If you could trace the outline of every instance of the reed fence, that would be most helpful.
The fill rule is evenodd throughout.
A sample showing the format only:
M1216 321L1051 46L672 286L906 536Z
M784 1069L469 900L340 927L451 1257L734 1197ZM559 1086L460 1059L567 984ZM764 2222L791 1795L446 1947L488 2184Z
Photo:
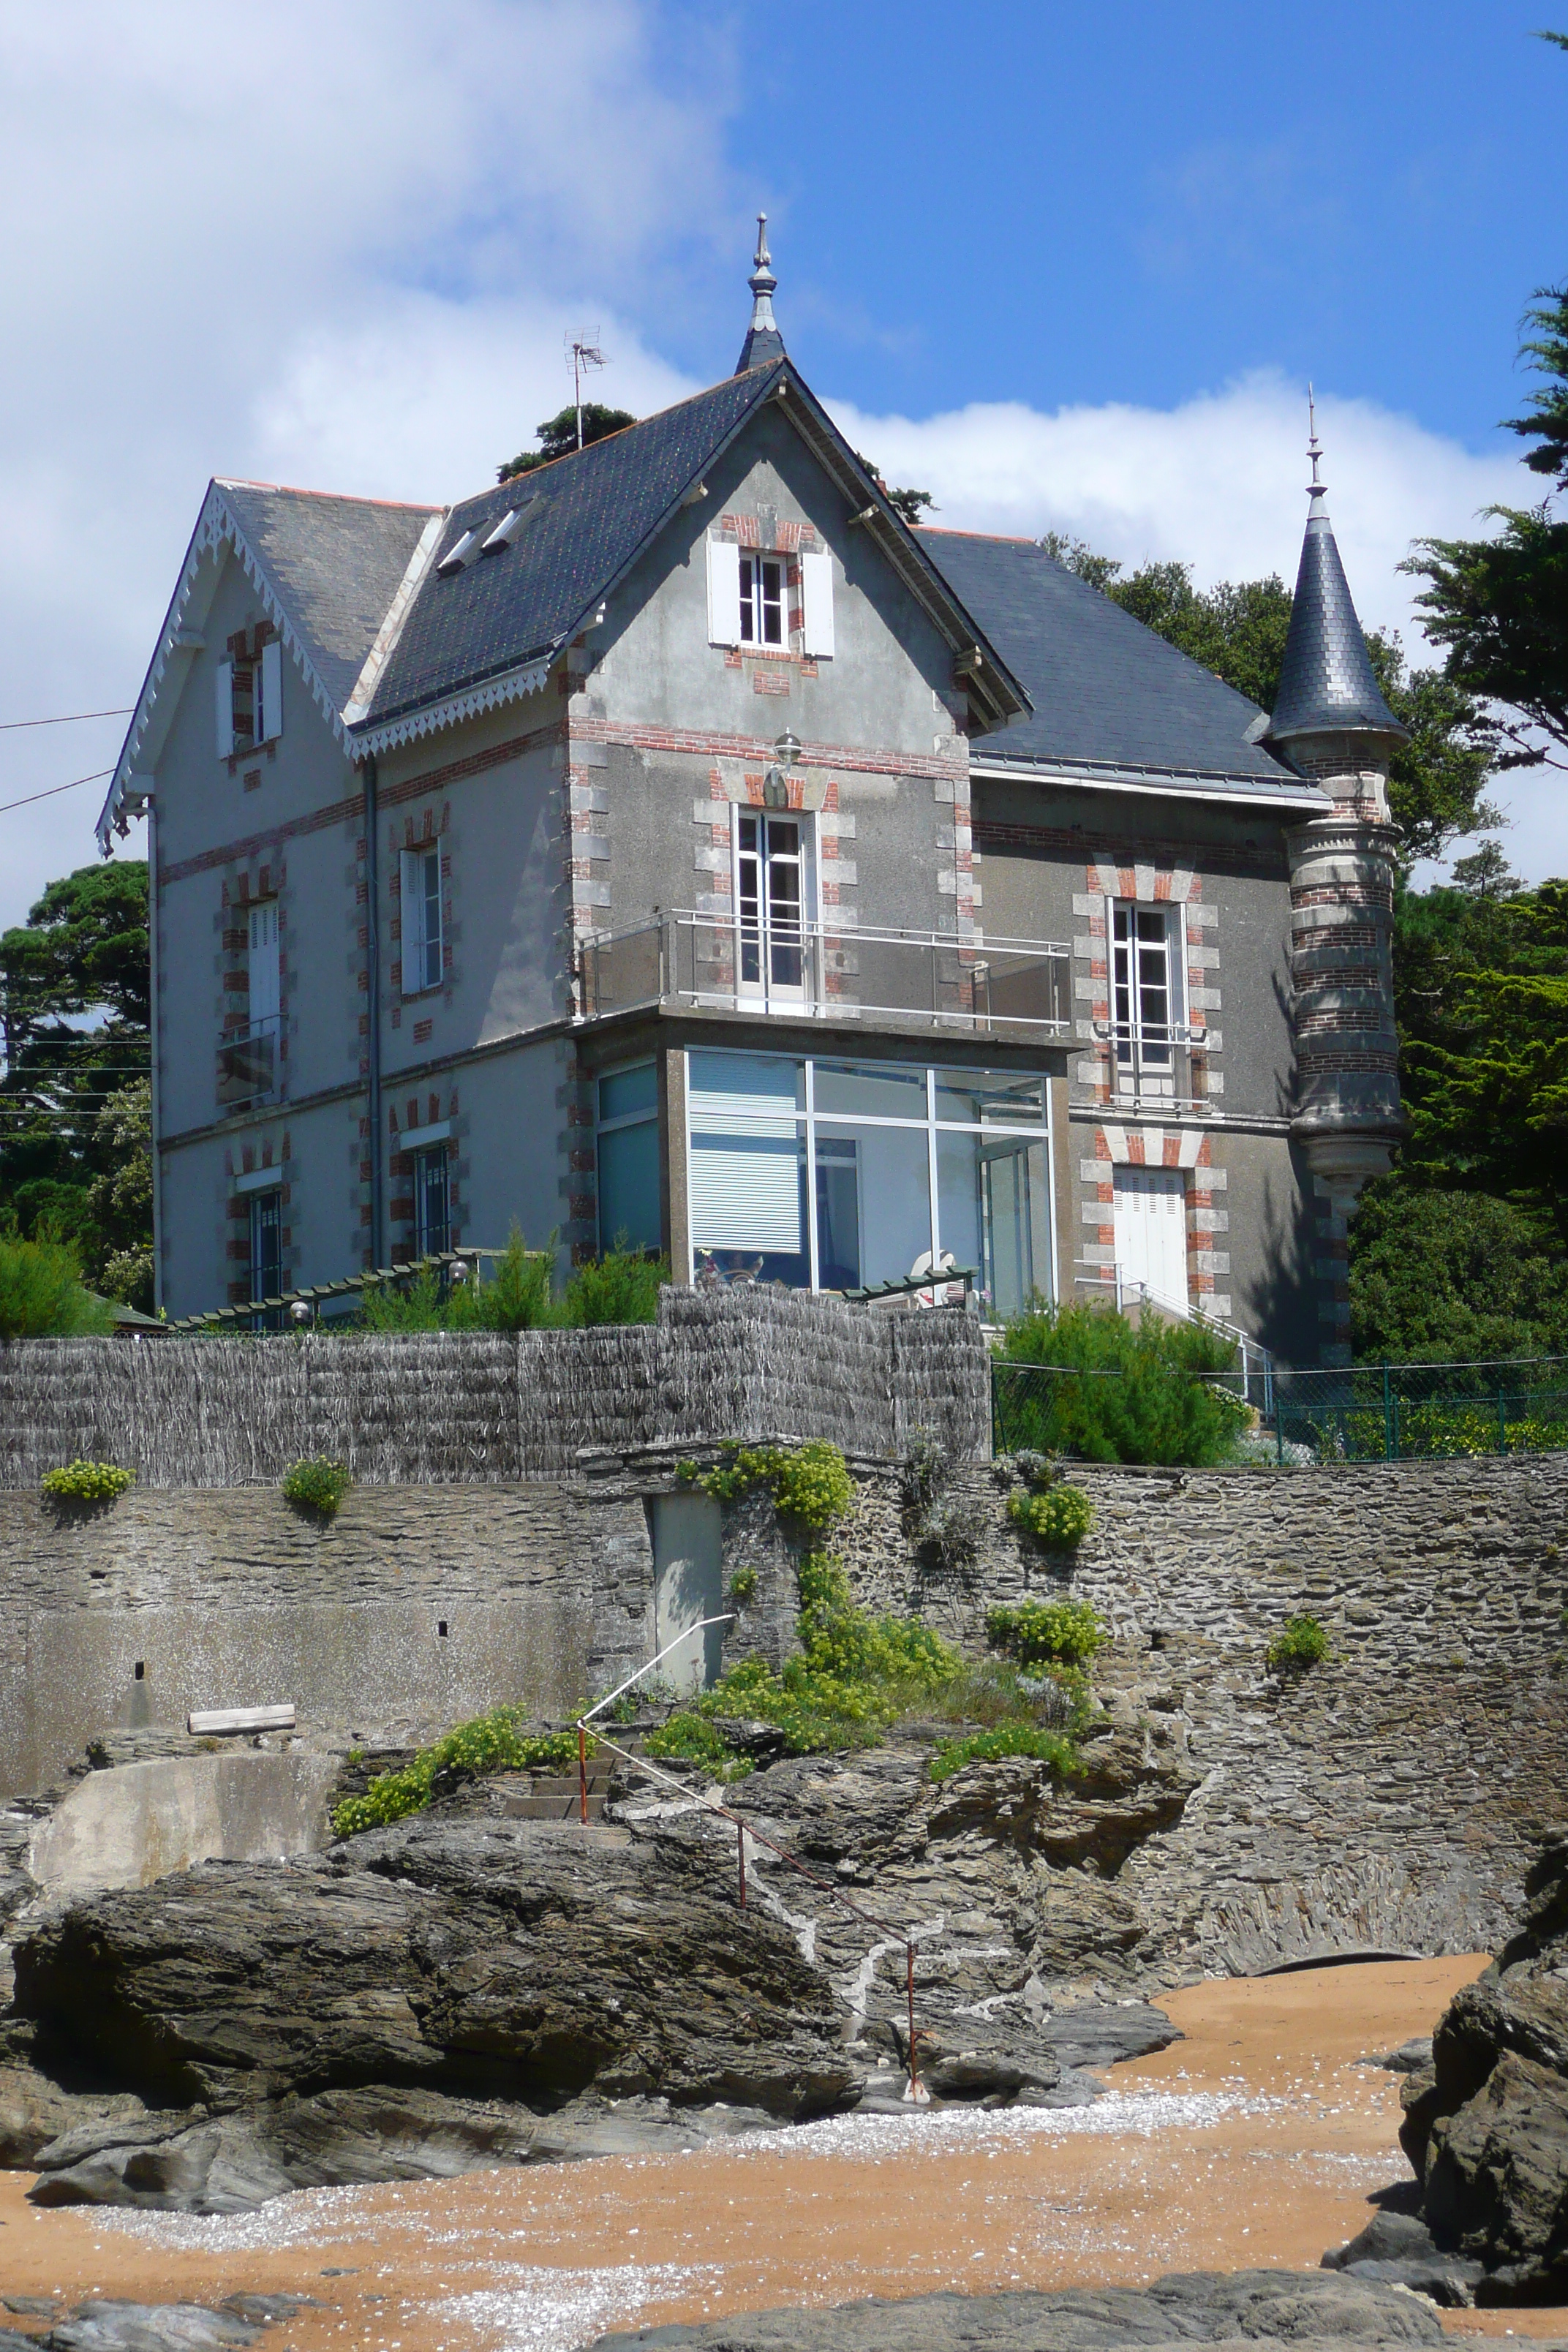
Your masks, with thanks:
M709 1444L775 1435L826 1439L850 1453L896 1459L925 1430L962 1459L984 1459L991 1443L987 1351L979 1323L961 1309L892 1312L792 1293L665 1289L655 1325L493 1334L262 1334L137 1343L115 1339L26 1340L0 1345L0 1486L34 1486L46 1470L81 1455L133 1467L143 1486L217 1487L276 1482L292 1461L321 1454L344 1462L358 1481L374 1484L500 1483L570 1474L584 1450L628 1451L663 1443Z

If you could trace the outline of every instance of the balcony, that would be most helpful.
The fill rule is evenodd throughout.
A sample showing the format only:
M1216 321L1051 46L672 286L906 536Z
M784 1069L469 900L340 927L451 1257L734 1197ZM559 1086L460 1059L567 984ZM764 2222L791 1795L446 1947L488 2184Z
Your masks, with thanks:
M220 1109L237 1109L277 1100L280 1088L280 1018L270 1016L252 1023L223 1037L216 1054L217 1099Z
M1092 1028L1096 1042L1110 1049L1101 1064L1103 1076L1087 1097L1081 1088L1074 1090L1080 1097L1107 1101L1110 1106L1130 1111L1171 1110L1208 1113L1216 1108L1208 1097L1206 1032L1182 1025L1096 1022Z
M744 924L736 919L676 912L625 932L589 938L579 950L581 1016L592 1020L637 1009L666 1006L822 1020L888 1022L973 1034L1018 1031L1065 1037L1070 1027L1070 950L1063 945L1010 940L967 942L950 935L826 925Z

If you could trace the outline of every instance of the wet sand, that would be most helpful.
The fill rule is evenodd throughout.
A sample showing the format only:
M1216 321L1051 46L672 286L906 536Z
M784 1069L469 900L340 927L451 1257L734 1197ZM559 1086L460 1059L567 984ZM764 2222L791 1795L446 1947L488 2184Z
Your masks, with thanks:
M1409 2176L1397 2145L1398 2078L1355 2062L1430 2030L1455 1990L1487 1964L1480 1957L1342 1968L1188 1989L1163 2004L1189 2038L1163 2053L1110 2070L1112 2096L1086 2110L966 2111L824 2123L692 2153L479 2174L448 2183L303 2192L231 2219L36 2210L24 2202L29 2175L0 2174L0 2293L79 2300L90 2294L211 2303L239 2290L312 2294L322 2306L267 2333L265 2352L568 2352L606 2329L778 2305L959 2289L1145 2283L1168 2270L1310 2265L1366 2224L1371 2192ZM1568 2311L1445 2314L1456 2333L1568 2338Z

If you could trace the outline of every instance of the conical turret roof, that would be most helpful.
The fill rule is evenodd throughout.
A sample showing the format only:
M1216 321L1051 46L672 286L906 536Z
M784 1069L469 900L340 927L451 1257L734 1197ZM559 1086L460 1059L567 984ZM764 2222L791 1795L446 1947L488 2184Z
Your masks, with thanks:
M771 270L771 259L766 236L766 214L758 214L758 242L749 283L754 299L752 319L734 373L738 375L756 367L771 363L785 356L784 345L773 315L771 299L778 282Z
M1364 734L1391 745L1407 740L1407 731L1391 711L1377 684L1326 509L1326 489L1317 478L1321 451L1314 429L1310 446L1314 478L1309 488L1310 505L1274 711L1264 740L1288 752L1292 742L1322 734Z

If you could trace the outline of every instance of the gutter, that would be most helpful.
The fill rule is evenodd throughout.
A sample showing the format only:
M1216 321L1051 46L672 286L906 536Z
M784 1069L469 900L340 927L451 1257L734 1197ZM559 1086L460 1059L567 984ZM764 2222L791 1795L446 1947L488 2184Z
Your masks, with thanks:
M971 759L970 777L992 781L1027 782L1101 792L1137 794L1183 802L1213 802L1259 809L1309 812L1317 815L1330 813L1335 805L1330 796L1320 792L1279 790L1264 783L1249 788L1240 778L1228 785L1222 777L1205 784L1184 782L1173 771L1142 778L1104 776L1084 768L1070 770L1018 761Z

